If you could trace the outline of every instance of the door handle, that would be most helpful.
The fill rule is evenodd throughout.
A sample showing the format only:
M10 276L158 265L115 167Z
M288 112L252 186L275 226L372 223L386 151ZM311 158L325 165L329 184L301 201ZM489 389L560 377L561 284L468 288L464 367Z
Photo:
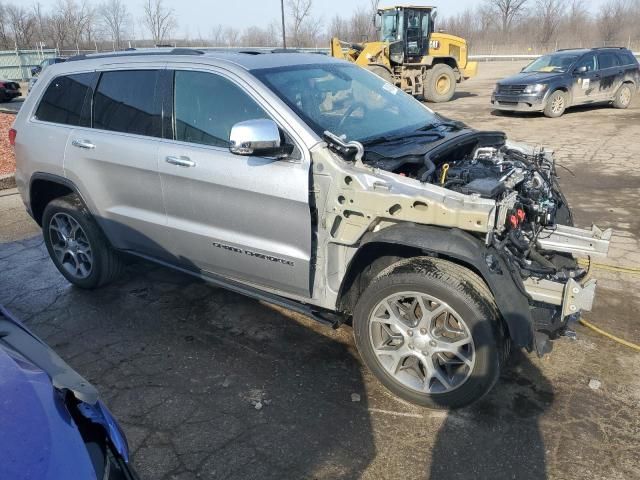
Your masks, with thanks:
M72 145L79 148L88 149L94 149L95 145L90 141L85 139L85 140L74 139L72 142Z
M189 157L183 156L177 157L179 156L167 156L165 159L166 162L175 165L183 167L194 167L196 166L196 162L189 159Z

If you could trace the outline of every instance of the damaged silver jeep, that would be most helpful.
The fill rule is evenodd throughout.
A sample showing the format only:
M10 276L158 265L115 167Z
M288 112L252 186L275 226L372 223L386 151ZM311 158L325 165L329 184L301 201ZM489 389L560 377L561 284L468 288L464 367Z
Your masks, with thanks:
M332 325L351 322L359 352L367 366L388 389L407 401L435 408L457 408L477 400L492 388L512 346L543 354L593 302L596 283L576 260L580 256L606 255L612 231L574 228L569 207L559 188L552 152L508 142L502 132L482 132L440 117L419 102L362 68L322 56L291 53L223 53L157 49L153 51L81 57L47 69L18 114L12 133L18 164L17 181L27 208L41 226L52 261L69 281L84 288L95 288L115 278L122 267L121 252L141 256L252 297L282 305Z

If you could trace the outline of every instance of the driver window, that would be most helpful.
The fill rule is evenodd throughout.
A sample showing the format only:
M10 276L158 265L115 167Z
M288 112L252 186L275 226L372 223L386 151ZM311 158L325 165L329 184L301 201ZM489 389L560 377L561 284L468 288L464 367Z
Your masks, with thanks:
M177 140L199 144L223 147L229 147L229 137L232 126L239 122L254 119L268 119L269 117L257 103L239 87L230 81L218 75L210 73L193 71L176 71L174 86L175 138Z
M574 68L576 69L581 67L584 66L587 68L587 72L595 71L597 68L596 60L596 56L593 54L589 54L587 55L577 62Z

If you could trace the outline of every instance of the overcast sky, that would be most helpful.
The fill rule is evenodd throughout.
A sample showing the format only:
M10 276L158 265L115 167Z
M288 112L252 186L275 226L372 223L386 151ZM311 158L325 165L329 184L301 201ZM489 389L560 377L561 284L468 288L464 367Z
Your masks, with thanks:
M183 35L188 33L190 37L197 38L200 32L202 37L207 38L210 34L213 26L220 24L232 26L240 30L248 26L255 25L263 27L268 25L271 21L280 19L280 0L163 0L167 6L174 9L178 20L178 33ZM337 12L348 16L359 6L370 4L369 0L314 0L314 17L319 19L325 27ZM427 5L431 4L437 6L440 16L447 16L461 11L468 7L480 4L482 0L438 0L431 2L382 0L381 5L385 6L406 3L422 4ZM127 6L135 21L135 36L139 38L141 34L148 38L148 32L140 32L139 20L142 15L142 5L145 0L127 0ZM51 8L57 0L37 0L46 8ZM606 0L584 0L592 6L598 5ZM91 3L98 3L102 0L91 0ZM535 0L528 0L533 4Z
M265 26L274 20L280 20L280 0L164 0L166 4L174 9L178 18L179 32L189 34L191 38L198 37L198 31L206 38L211 31L212 26L220 24L229 25L240 30L249 25ZM313 0L314 15L326 26L337 12L347 16L359 6L370 5L369 0ZM382 0L381 5L385 6L401 4L435 5L438 9L439 15L444 16L459 12L470 6L479 5L482 0L437 0L430 2L403 0ZM142 0L129 0L128 6L137 20L142 14ZM588 5L597 6L606 0L583 0ZM141 32L136 31L137 37ZM534 0L528 2L533 4Z

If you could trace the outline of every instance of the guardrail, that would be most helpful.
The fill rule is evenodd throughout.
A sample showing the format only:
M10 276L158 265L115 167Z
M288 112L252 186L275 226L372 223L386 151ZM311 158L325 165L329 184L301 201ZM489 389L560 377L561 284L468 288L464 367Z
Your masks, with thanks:
M512 55L504 54L489 54L485 55L481 54L473 54L468 56L470 60L490 61L507 60L515 61L516 60L532 60L540 57L545 54L510 54ZM640 58L640 52L633 52L633 55Z

